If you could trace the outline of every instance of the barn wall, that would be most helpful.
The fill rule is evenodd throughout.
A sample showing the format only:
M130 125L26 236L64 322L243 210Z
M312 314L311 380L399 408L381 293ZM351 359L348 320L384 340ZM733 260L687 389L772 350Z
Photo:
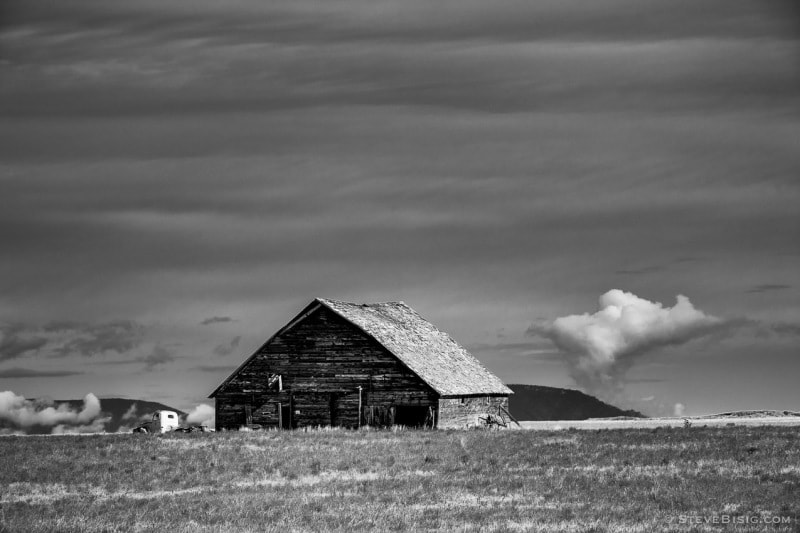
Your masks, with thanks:
M358 409L359 397L358 385L362 387L362 424L371 423L378 425L391 421L394 406L437 407L438 394L384 348L357 328L328 309L322 307L291 328L273 339L225 386L216 394L217 429L236 429L246 422L246 407L250 406L250 423L268 427L279 427L279 404L290 405L292 427L321 426L329 425L355 427L359 425ZM281 374L283 391L268 387L267 380L271 374ZM284 406L284 419L290 409Z
M438 427L442 429L475 427L486 425L485 419L489 415L495 417L501 413L500 406L508 411L508 396L477 396L472 397L440 398L439 403L439 416Z

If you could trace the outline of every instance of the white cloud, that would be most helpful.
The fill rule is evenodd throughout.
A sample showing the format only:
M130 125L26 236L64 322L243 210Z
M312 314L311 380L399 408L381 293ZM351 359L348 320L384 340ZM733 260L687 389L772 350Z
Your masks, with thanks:
M121 420L124 421L132 420L136 420L138 415L137 413L138 407L138 403L133 403L126 412L122 415Z
M189 412L186 418L186 423L189 424L206 425L213 428L215 424L215 412L214 408L206 404L199 404Z
M103 418L98 418L89 424L81 425L74 425L60 424L53 427L51 434L73 434L96 433L104 432L106 423L110 421L111 417L101 417Z
M687 297L678 294L676 305L669 307L641 298L631 293L615 289L607 292L600 297L600 310L593 314L571 315L532 325L528 332L550 339L559 349L569 367L572 376L578 384L593 393L610 397L622 387L627 370L632 366L638 357L659 347L683 344L720 330L729 325L725 320L705 313L695 308Z
M74 409L67 403L52 405L27 399L10 391L2 391L0 395L0 420L5 421L17 428L25 429L35 426L51 426L55 429L62 425L61 431L67 426L77 427L84 426L96 427L97 422L104 419L99 418L101 411L100 400L91 392L84 397L82 410ZM97 431L103 430L101 426Z

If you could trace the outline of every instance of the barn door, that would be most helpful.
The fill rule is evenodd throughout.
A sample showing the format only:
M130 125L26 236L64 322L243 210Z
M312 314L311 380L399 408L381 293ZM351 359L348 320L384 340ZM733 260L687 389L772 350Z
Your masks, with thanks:
M410 405L397 405L395 415L394 424L410 427L424 427L426 424L426 420L429 414L428 406Z
M284 403L278 403L279 421L279 427L282 429L292 429L292 408L291 401Z
M340 425L339 417L338 400L338 393L330 393L329 398L330 426L335 427Z

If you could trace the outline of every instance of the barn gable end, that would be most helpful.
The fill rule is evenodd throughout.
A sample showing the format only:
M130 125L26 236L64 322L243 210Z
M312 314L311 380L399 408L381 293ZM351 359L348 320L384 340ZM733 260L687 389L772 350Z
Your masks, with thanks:
M237 429L242 426L281 427L387 425L396 424L446 427L470 425L482 414L497 414L502 406L507 408L507 396L512 392L461 347L403 303L359 304L317 299L274 335L210 395L216 400L217 429Z

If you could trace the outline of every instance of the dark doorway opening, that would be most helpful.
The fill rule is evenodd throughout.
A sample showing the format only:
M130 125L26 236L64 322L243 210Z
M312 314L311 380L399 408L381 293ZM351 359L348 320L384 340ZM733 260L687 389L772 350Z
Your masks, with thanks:
M279 411L279 425L281 429L292 429L292 410L291 401L286 403L278 403Z
M394 424L410 427L422 427L426 425L426 420L428 416L429 408L428 406L417 406L399 405L395 407Z
M330 426L335 427L340 425L339 417L338 400L338 394L332 392L329 396L330 425Z

